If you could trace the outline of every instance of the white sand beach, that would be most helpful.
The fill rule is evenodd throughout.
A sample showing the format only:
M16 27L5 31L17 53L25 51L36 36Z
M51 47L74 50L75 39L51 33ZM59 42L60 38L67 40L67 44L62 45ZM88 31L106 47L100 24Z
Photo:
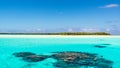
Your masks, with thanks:
M109 38L120 38L120 35L0 35L0 38L106 38L104 37Z

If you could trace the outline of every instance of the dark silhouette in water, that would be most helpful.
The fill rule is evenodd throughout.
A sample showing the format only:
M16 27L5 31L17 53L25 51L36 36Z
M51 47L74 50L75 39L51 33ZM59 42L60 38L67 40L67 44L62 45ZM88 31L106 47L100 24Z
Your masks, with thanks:
M13 53L14 56L18 57L22 57L22 61L23 60L27 62L36 62L41 61L47 58L47 56L43 55L36 55L35 53L29 52L20 52L16 53Z
M29 62L36 62L41 61L47 58L47 56L41 55L31 55L29 56L23 57L23 60Z
M32 55L37 55L35 53L29 52L19 52L17 53L13 53L14 56L19 57L24 57Z
M113 62L109 60L104 59L102 55L100 58L97 54L93 54L84 52L78 52L68 51L66 52L54 52L54 54L47 56L49 55L36 55L38 54L32 55L27 55L30 54L35 54L33 53L27 52L23 53L25 52L15 53L12 55L16 55L14 56L19 57L22 53L22 60L26 61L27 62L36 62L43 61L47 58L53 58L57 60L58 61L52 64L57 68L80 68L84 67L87 68L91 67L96 68L112 68Z
M55 64L54 62L54 66L58 68L73 68L76 67L74 68L80 67L78 68L85 66L83 67L90 68L88 67L101 68L111 68L113 63L112 61L107 60L102 57L98 57L97 54L94 54L82 52L60 52L56 54L51 55L54 56L52 57L58 60Z
M100 45L96 45L93 47L100 48L106 48L107 46Z

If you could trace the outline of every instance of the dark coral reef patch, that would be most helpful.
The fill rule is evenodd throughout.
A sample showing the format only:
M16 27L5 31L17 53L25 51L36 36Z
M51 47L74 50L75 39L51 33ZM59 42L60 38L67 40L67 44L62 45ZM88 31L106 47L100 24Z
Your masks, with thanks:
M102 57L98 57L97 54L94 54L82 52L59 52L59 53L52 55L52 57L58 60L55 64L54 62L54 66L58 68L70 68L77 67L75 68L80 67L78 68L83 67L87 67L102 68L112 68L112 66L113 62L109 60L107 60Z
M17 57L24 57L32 55L37 55L35 53L29 52L17 52L12 54Z
M93 47L100 48L106 48L107 46L100 45L96 45Z
M12 54L16 57L21 57L22 59L23 60L27 62L38 62L43 60L47 58L47 56L45 55L38 55L34 53L30 52L17 52L19 53L14 53Z
M90 68L88 67L97 68L112 68L113 62L109 60L107 60L101 56L100 57L96 54L89 53L83 52L65 51L67 52L54 52L54 54L47 56L49 55L38 55L33 53L27 52L14 53L13 55L17 57L22 57L22 61L23 60L27 62L37 62L45 60L47 58L53 58L57 60L57 62L53 63L54 67L57 68L84 68L82 67Z

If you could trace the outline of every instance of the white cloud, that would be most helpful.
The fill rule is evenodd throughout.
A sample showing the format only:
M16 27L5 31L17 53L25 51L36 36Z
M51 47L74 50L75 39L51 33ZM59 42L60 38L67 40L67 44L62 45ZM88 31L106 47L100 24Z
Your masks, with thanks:
M99 8L115 8L120 6L119 4L110 4L102 6Z
M110 32L112 30L109 28L104 29L108 32Z
M39 28L37 29L35 30L37 31L41 31L43 30Z
M73 30L74 29L70 28L69 27L68 32L73 32Z
M32 33L37 32L45 32L45 29L38 28L36 29L26 29L25 32L34 32Z
M101 30L94 28L93 28L84 28L80 30L83 32L97 32Z

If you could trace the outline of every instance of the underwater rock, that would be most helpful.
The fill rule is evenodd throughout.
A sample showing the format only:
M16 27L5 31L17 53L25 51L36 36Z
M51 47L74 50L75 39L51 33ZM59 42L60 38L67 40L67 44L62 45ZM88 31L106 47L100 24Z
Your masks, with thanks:
M79 67L79 68L83 66L100 68L112 68L112 66L113 62L108 60L102 59L104 58L97 57L97 54L94 54L82 52L59 52L57 53L52 55L53 58L57 59L57 63L56 61L53 65L58 68L68 68L75 67L75 68Z
M109 60L104 59L103 56L100 56L100 57L96 54L89 53L85 52L77 52L71 51L67 51L65 52L54 52L54 54L50 55L37 55L34 53L29 52L25 52L13 53L13 55L15 55L17 57L22 57L22 61L23 60L27 62L37 62L42 61L48 58L52 58L58 60L52 64L57 68L84 68L82 67L89 68L89 67L96 68L112 68L113 62Z
M35 53L27 52L19 52L17 53L13 53L14 56L19 57L24 57L32 55L37 55Z
M60 61L58 61L52 64L56 67L54 68L78 68L80 66L77 64L69 64L65 62L58 60Z
M27 62L38 62L43 60L47 58L47 56L41 55L31 55L29 56L23 57L23 60Z
M31 68L37 64L28 63L28 64L23 65L21 68Z
M55 62L55 66L59 66L63 64L60 64L60 62L65 64L65 66L71 66L69 67L74 66L72 67L76 66L89 65L93 63L94 62L94 58L96 58L96 54L92 54L83 52L60 52L56 54L51 55L54 56L52 57L60 61L58 65L58 61L56 64Z
M49 57L46 55L36 55L35 53L27 52L20 52L18 53L13 53L14 56L18 57L22 57L22 61L23 60L27 62L38 62L43 60Z
M93 54L82 52L75 52L69 51L67 52L56 52L56 54L53 54L52 57L56 59L61 59L71 61L78 59L92 58L93 60L94 56L95 58L97 54Z
M112 45L110 44L104 43L106 44L102 44L105 45Z
M103 58L99 58L97 61L95 66L99 68L112 68L113 62L109 60L107 60Z
M96 45L93 47L100 48L106 48L107 46Z

